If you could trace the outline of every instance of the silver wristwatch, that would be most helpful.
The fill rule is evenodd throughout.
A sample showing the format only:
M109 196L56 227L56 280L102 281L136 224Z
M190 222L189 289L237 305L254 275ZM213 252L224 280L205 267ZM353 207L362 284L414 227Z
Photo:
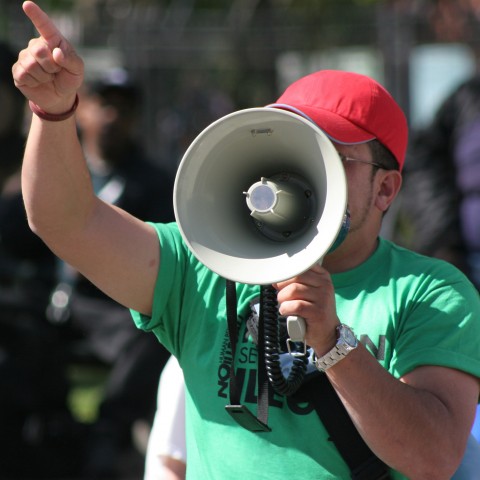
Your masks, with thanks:
M334 348L322 357L315 359L314 364L319 371L324 372L329 368L337 363L358 346L358 341L352 329L345 324L341 324L336 327L337 333L337 342Z

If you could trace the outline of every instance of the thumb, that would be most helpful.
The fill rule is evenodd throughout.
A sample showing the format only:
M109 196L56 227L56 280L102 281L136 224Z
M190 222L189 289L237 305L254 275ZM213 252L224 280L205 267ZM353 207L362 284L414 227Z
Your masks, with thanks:
M78 56L75 50L66 42L62 42L61 46L54 48L52 52L52 56L54 60L57 65L65 70L69 73L75 76L82 76L84 67L82 59Z
M59 47L55 47L52 52L52 57L59 69L55 74L53 82L54 82L56 92L61 96L68 95L74 92L78 91L83 81L84 64L82 59L77 54L73 48L65 41Z

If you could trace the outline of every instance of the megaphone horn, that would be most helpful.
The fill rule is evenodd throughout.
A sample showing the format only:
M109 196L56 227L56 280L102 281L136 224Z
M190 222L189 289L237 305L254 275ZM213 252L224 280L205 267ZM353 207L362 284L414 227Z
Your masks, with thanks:
M241 283L267 285L294 277L319 262L331 248L345 224L347 205L347 188L344 170L338 154L327 136L313 123L296 114L287 111L266 107L241 110L220 118L199 134L189 147L179 165L174 185L174 205L176 220L184 240L197 259L220 276Z

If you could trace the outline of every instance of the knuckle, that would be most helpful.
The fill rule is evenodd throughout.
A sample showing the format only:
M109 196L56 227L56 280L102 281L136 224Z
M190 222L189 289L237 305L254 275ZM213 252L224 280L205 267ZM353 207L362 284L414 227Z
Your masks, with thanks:
M292 283L289 287L289 294L294 297L297 297L301 295L303 291L303 287L301 284L297 283Z
M18 85L22 85L27 83L30 77L29 75L23 67L19 66L14 66L12 70L15 82Z
M38 39L34 39L29 41L28 47L25 51L25 57L29 56L33 58L35 61L40 62L51 57L51 53L48 47L44 42Z
M290 301L282 303L280 307L280 313L285 316L292 315L304 316L306 310L304 301L299 300L290 300Z
M33 56L38 59L43 59L48 58L52 55L51 54L49 47L43 42L38 40L30 44L29 45L29 49Z
M24 70L27 71L31 71L31 70L36 68L38 64L34 57L33 58L31 55L27 56L26 56L22 59L21 64Z

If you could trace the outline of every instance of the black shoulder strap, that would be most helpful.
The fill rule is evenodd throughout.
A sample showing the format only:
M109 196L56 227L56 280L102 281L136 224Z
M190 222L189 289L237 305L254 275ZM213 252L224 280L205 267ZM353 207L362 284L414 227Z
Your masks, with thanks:
M232 358L232 362L230 366L230 386L229 390L230 404L225 407L226 410L237 423L248 430L256 432L270 432L271 428L268 425L268 402L270 385L265 367L260 369L260 365L265 365L264 356L263 327L263 318L260 314L258 337L259 335L258 348L258 359L259 365L257 379L257 386L258 390L257 401L257 417L244 405L240 404L241 394L241 389L235 371L236 346L238 337L237 322L237 307L236 286L235 282L227 279L226 285L227 319L228 331L231 349Z
M351 470L351 478L355 480L387 480L391 478L388 467L372 452L358 432L339 397L325 374L318 374L304 385L303 392L313 404L317 413L339 452Z

